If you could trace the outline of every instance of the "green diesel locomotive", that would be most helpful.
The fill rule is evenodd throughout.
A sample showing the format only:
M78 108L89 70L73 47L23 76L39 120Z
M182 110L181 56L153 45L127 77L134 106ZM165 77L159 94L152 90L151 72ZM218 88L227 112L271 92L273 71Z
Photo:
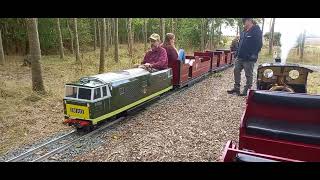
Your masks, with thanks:
M65 119L64 123L74 126L79 129L85 127L91 127L109 118L126 111L138 105L162 94L172 89L172 69L167 69L151 73L146 70L139 68L135 68L116 72L113 72L86 77L81 78L79 81L72 83L66 84L65 87L64 109Z

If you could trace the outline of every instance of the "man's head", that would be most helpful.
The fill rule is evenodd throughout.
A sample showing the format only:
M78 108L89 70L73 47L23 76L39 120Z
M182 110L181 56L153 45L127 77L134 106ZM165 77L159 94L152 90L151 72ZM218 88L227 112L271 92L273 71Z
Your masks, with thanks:
M242 22L243 22L245 30L246 29L248 29L254 25L254 21L253 18L242 18Z
M158 34L154 33L149 37L149 39L151 44L151 48L153 49L159 47L160 45L161 39L160 41L160 36Z

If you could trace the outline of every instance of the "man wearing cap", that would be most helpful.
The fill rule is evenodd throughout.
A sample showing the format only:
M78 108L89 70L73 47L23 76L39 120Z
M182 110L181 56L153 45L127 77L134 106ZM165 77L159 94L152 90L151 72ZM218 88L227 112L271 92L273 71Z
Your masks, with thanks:
M151 50L147 52L142 63L143 64L138 67L143 68L149 70L147 71L156 72L154 71L166 69L168 68L168 62L167 53L165 49L160 46L161 41L159 35L154 33L150 36Z
M252 87L253 79L253 72L254 66L257 61L259 52L261 51L262 45L262 32L259 26L255 22L252 18L244 18L242 19L244 26L244 30L241 32L239 45L235 57L236 57L234 71L234 89L226 91L230 94L236 93L238 95L243 96L247 96L248 90ZM241 73L242 69L244 69L246 78L246 84L244 88L242 93L240 95L240 91Z

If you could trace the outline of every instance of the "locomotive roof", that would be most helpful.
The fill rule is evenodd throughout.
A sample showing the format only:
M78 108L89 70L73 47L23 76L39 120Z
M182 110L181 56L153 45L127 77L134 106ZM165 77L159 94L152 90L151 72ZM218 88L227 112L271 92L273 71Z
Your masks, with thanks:
M81 78L80 80L75 83L71 84L72 85L77 85L89 87L97 87L105 84L128 79L136 77L150 74L150 72L141 68L135 68L131 69L125 70L120 71L104 73L105 74L100 74L92 76L86 77Z
M298 64L290 64L274 63L265 63L260 65L259 65L258 69L265 67L292 67L301 68L305 69L310 72L312 72L314 71L306 67L304 67Z

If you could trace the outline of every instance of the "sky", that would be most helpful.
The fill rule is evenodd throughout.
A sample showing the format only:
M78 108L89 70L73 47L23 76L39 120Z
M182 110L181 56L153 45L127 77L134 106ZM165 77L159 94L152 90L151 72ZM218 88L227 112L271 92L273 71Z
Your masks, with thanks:
M303 32L303 28L305 28L307 33L308 34L317 35L315 36L320 36L320 18L276 18L275 23L275 32L280 32L284 33L289 32L287 33L299 32ZM222 27L222 31L224 35L229 35L233 36L236 35L236 28L232 28L223 26L225 27ZM264 30L264 34L269 31L270 27L270 22L271 18L266 18L265 21ZM261 27L261 24L258 25Z

